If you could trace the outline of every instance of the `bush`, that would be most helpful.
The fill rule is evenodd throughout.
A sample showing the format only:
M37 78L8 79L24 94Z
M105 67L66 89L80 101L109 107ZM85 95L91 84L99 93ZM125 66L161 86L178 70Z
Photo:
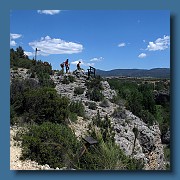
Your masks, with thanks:
M170 160L170 147L166 146L164 146L164 154L165 160L170 162L171 158Z
M86 81L85 85L86 85L88 90L86 94L86 95L90 100L95 101L99 101L103 100L104 97L101 91L103 90L103 87L101 81L102 80L100 76L97 77L92 79L88 81Z
M125 155L121 149L114 143L110 139L106 139L106 141L104 141L103 135L101 132L94 128L92 128L90 136L91 136L98 141L98 144L89 147L88 149L79 160L79 165L81 169L90 170L139 170L143 168L143 163L139 161L126 156Z
M94 110L98 109L97 108L97 106L95 102L89 102L88 104L88 108Z
M101 103L100 104L101 107L105 107L103 108L109 107L109 103L107 99L103 99Z
M127 115L126 116L125 110L119 107L120 108L115 109L112 115L112 116L116 118L125 119Z
M96 89L91 89L93 90L88 90L86 94L86 95L90 100L98 102L98 101L102 101L104 97L100 90Z
M23 136L22 145L23 149L22 150L22 159L30 159L35 161L42 165L47 164L54 168L58 167L60 168L64 167L73 168L77 167L77 162L75 159L77 151L80 149L80 145L76 138L74 134L68 126L46 122L41 125L40 126L36 125L30 127L29 131Z
M36 77L34 72L32 72L30 76L30 78L35 78Z
M52 79L51 81L49 74L47 73L38 73L37 75L38 77L40 86L44 87L48 87L53 88L55 87L55 85L53 81Z
M79 116L84 117L85 115L85 109L83 104L82 101L78 101L76 102L72 101L69 106L69 109L71 113L75 113Z
M97 77L90 80L91 81L86 81L85 85L86 85L88 89L94 89L95 88L99 90L103 90L102 82L101 84L102 78L99 76L97 76Z
M63 84L69 84L69 80L68 80L67 76L64 76L63 80L62 81Z
M25 101L24 108L26 112L28 112L30 118L35 122L39 124L40 124L45 121L55 122L60 123L65 123L65 121L68 117L69 112L68 111L67 107L69 103L69 101L67 98L58 96L55 89L49 88L40 88L36 90L32 90L25 93Z
M39 88L39 84L34 80L33 79L29 79L23 80L13 79L11 84L10 91L10 101L11 105L13 108L13 109L16 113L18 115L22 114L24 111L25 94L25 92L26 92L32 89L36 89Z
M77 120L77 114L72 112L69 113L69 118L72 122L76 122Z
M62 81L63 84L67 84L72 83L76 80L75 79L74 77L69 75L70 76L64 76L63 80Z
M64 74L64 71L62 70L59 71L58 69L57 76L60 76Z
M75 77L70 75L68 76L69 82L73 83L75 81Z
M84 88L80 87L75 87L74 90L74 94L76 95L80 95L84 93Z
M113 142L114 144L114 138L113 127L111 126L111 122L107 115L104 118L104 119L101 118L99 112L100 111L98 111L96 116L91 120L93 120L93 124L100 128L100 132L102 136L103 141L106 142Z
M142 118L143 122L144 122L150 126L153 125L154 122L156 122L156 120L152 114L148 111L146 110L142 110L140 116Z

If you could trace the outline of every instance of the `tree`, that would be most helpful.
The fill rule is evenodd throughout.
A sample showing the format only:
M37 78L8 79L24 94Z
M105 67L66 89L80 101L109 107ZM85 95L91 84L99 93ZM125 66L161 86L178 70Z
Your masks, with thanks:
M54 122L59 123L66 123L66 120L68 117L69 112L67 108L69 101L67 98L63 97L59 97L55 89L51 88L43 87L45 88L39 88L36 90L32 90L25 93L25 103L24 105L25 111L29 113L29 117L32 119L33 118L36 123L40 124L46 121Z
M24 58L25 56L23 48L20 46L17 48L16 49L16 54L18 58Z

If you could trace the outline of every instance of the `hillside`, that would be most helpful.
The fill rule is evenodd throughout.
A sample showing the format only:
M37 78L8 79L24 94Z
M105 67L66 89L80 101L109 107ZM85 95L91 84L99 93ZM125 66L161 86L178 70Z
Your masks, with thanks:
M108 71L99 70L99 69L96 70L96 74L100 75L104 77L109 76L117 76L134 77L144 77L161 78L170 78L170 69L168 68L155 68L153 69L148 70L144 69L116 69Z
M99 100L101 101L90 100L86 95L88 91L86 83L86 76L82 76L78 77L72 74L63 75L59 75L56 73L54 75L50 75L55 84L55 88L58 94L62 96L70 98L71 102L77 102L81 101L85 109L85 117L78 116L77 121L71 122L68 126L74 131L76 136L79 140L83 137L86 137L90 126L98 130L98 125L92 125L93 120L98 112L103 122L105 121L106 114L113 129L114 134L115 134L114 138L115 142L119 147L123 151L127 157L130 156L138 160L143 160L144 164L144 169L149 170L157 170L164 169L164 157L163 146L161 143L161 133L157 124L149 127L141 119L134 115L123 106L120 107L120 111L118 105L110 101L116 93L113 89L112 91L107 81L101 81L102 86L103 88L102 93L107 102ZM23 78L24 74L27 70L23 69L19 69L15 71L18 78ZM64 79L73 76L75 81L64 84ZM85 89L83 93L74 93L77 88ZM139 136L135 137L134 127L137 127L138 132ZM113 115L116 110L117 115ZM121 169L121 167L116 167L116 169ZM11 74L14 74L14 71L11 71ZM58 167L59 170L63 167ZM93 108L89 107L93 105Z
M162 105L158 103L157 110L150 107L156 107L153 96L151 84L142 83L141 85L115 81L110 83L104 79L98 76L88 78L86 74L81 71L75 71L71 73L64 73L61 71L53 71L51 65L38 61L31 61L21 53L21 59L19 60L17 51L14 59L12 59L10 72L11 78L11 97L10 95L11 108L11 169L24 169L28 170L32 169L85 170L165 170L169 165L169 161L166 157L166 153L164 149L167 145L162 143L162 128L151 112L155 112L162 122L161 114L166 115ZM169 82L158 82L157 87L161 89L165 87L169 87ZM157 94L158 100L166 105L167 99ZM167 134L166 140L168 145L170 140L166 125L164 134ZM128 99L123 99L120 95L121 91ZM16 157L12 156L17 149ZM14 51L10 56L14 57ZM134 115L138 112L140 116ZM139 92L139 88L144 93ZM147 109L143 109L145 104ZM114 88L110 87L114 84ZM91 138L91 141L86 140ZM117 85L119 89L116 90Z

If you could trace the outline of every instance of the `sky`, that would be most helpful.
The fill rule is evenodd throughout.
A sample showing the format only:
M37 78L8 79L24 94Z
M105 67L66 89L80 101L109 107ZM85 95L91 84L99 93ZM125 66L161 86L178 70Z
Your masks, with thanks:
M91 66L101 70L124 69L141 69L164 68L170 68L170 12L165 10L155 10L151 11L139 10L140 11L131 10L127 11L123 10L10 10L10 48L15 49L20 46L24 49L25 54L32 60L35 56L35 49L38 48L37 59L51 63L53 69L56 70L61 69L59 65L67 59L69 59L70 65L70 70L75 70L77 62L81 61L81 68L87 69Z

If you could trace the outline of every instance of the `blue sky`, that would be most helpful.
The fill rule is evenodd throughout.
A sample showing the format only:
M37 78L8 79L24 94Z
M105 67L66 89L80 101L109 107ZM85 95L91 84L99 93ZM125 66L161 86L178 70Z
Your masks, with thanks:
M91 65L98 69L104 70L119 69L132 69L136 68L140 69L163 68L170 68L170 12L164 10L158 11L146 11L142 10L138 11L130 10L128 11L122 10L54 10L10 10L10 47L15 49L20 45L31 60L34 56L36 47L40 50L37 55L37 60L47 61L52 64L53 69L60 69L59 64L66 60L68 58L70 62L70 70L76 69L76 63L80 60L82 63L81 67L86 70L90 64Z

